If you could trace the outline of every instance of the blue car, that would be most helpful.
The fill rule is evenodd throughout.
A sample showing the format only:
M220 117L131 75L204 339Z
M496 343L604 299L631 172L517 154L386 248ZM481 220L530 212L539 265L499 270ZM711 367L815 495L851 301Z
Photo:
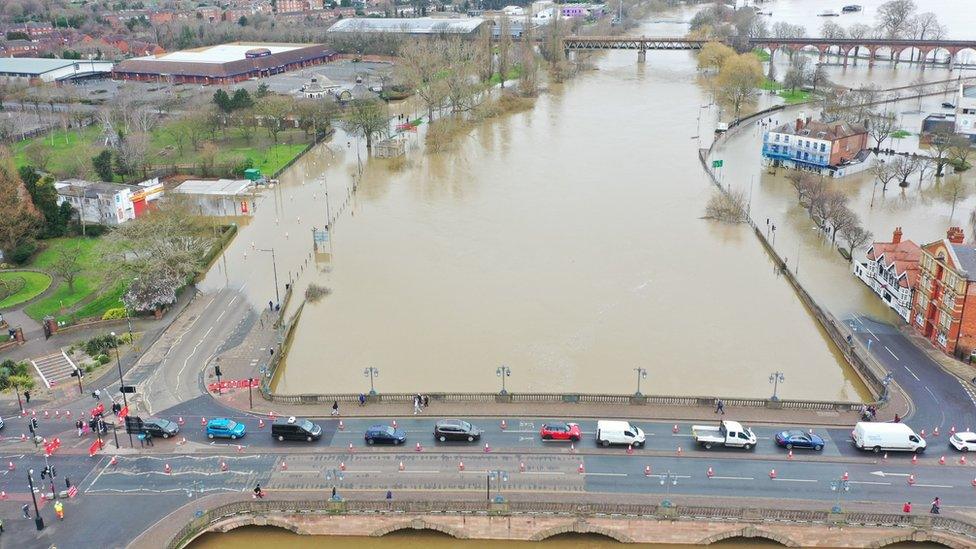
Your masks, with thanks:
M404 443L406 439L406 433L400 429L396 429L387 425L377 424L368 428L364 436L365 441L369 446L377 443L384 444L392 444L396 445Z
M818 451L822 450L825 445L824 439L817 435L808 433L798 430L791 430L777 433L775 437L776 443L780 446L789 449L797 448L804 449L812 449Z
M209 421L206 428L207 435L209 439L220 438L229 438L233 440L245 436L245 424L239 423L227 418L217 418Z

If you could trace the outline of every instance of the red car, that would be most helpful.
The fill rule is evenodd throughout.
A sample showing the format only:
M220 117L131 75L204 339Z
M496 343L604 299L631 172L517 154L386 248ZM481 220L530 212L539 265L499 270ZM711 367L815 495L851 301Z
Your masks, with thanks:
M575 442L581 440L581 430L578 424L574 423L558 422L548 423L543 425L540 431L540 435L543 440L567 440Z

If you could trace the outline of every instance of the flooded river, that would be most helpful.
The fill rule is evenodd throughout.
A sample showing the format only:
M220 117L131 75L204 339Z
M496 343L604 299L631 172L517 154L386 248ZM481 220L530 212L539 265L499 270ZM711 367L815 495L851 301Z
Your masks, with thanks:
M649 378L641 388L647 393L769 396L769 373L779 370L787 374L781 397L854 400L865 395L862 385L845 367L749 231L699 219L712 188L697 163L698 134L703 148L720 113L697 83L694 56L688 52L652 52L645 67L636 65L634 52L612 52L595 58L597 68L543 94L533 110L484 123L445 153L424 152L421 135L412 136L405 165L396 168L357 152L357 142L342 135L305 156L281 177L282 185L260 197L256 215L227 252L228 269L216 268L203 284L204 289L247 282L245 290L257 308L274 297L271 256L257 249L274 247L279 280L293 280L299 293L312 281L330 288L332 295L305 307L286 366L277 384L278 392L361 392L369 389L363 368L377 367L377 391L491 391L501 387L494 371L503 363L512 369L506 386L513 391L575 391L625 393L635 391L634 367L648 368ZM726 165L738 184L760 174L757 150L733 140ZM841 314L854 309L884 317L876 302L859 297L851 308L849 295L866 293L844 279L845 288L827 302ZM690 11L655 18L640 31L648 35L683 34ZM790 214L779 190L760 178L755 181L756 207L779 207L785 220ZM328 215L336 220L326 254L310 255L312 226L322 228ZM869 75L888 82L912 81L920 72L906 67L894 71L878 66ZM819 287L831 287L847 268L836 260L826 266ZM836 77L857 81L869 72L860 66ZM357 191L351 191L360 164L365 171ZM801 280L805 274L803 257L824 259L801 249ZM799 6L784 0L770 5Z

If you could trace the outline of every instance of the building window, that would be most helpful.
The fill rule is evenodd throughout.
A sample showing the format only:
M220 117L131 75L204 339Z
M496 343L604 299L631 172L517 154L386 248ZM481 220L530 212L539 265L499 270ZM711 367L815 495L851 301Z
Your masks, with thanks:
M826 150L826 145L825 143L821 143L820 146L820 150L821 152L825 152Z

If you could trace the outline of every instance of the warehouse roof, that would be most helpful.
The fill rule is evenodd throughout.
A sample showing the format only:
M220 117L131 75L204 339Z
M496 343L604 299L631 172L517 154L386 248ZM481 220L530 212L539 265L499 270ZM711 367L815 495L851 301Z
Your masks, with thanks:
M474 17L470 18L448 19L424 17L425 18L349 18L340 20L327 30L331 33L382 32L410 34L467 34L476 30L484 23L484 19Z
M116 73L202 76L217 77L228 77L257 70L268 70L334 55L335 51L321 44L248 44L237 43L196 50L189 50L156 56L139 57L122 61L115 68ZM259 53L259 56L249 58L244 55L248 52Z
M66 67L71 66L79 61L74 60L60 59L36 58L5 58L0 58L0 73L34 74L38 75Z

